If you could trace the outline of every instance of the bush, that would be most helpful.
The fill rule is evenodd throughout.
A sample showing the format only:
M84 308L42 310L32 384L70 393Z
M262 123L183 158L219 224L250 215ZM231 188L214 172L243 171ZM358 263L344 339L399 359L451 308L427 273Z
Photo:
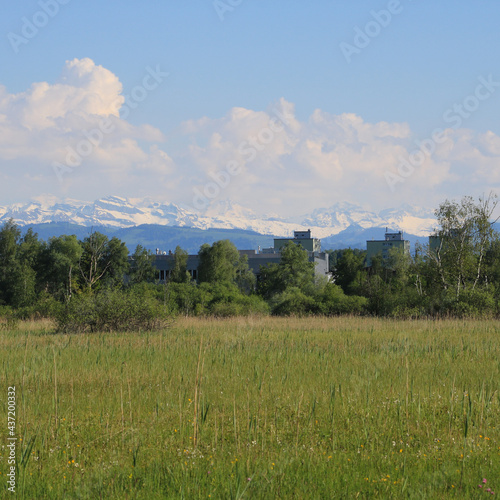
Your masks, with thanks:
M397 306L390 314L389 317L396 319L407 320L424 318L428 316L428 315L424 308L418 307Z
M492 317L497 314L497 308L495 299L493 295L490 291L482 289L478 289L474 290L468 290L460 293L458 300L450 294L445 300L444 305L444 310L453 316L464 318L485 318Z
M167 326L169 317L165 312L164 307L155 299L148 295L143 295L133 292L113 291L109 290L93 294L85 294L74 296L62 311L57 315L57 331L65 333L80 333L101 331L108 332L114 331L119 332L145 330L151 330Z
M267 315L270 311L269 307L265 301L260 297L255 295L247 296L241 294L236 296L232 296L230 301L214 301L210 306L210 314L219 317L242 316L247 316L253 314L260 314Z
M365 313L368 305L368 299L364 297L351 295L345 295L341 287L337 285L329 283L325 287L321 294L317 297L320 313L327 315L337 315L346 314L357 315Z
M0 306L0 330L13 330L18 326L19 320L10 306Z
M164 292L167 302L172 310L179 314L199 316L211 315L219 317L228 317L241 315L258 314L269 314L270 309L266 302L260 297L256 295L246 295L240 291L236 285L228 283L209 283L205 282L198 285L192 282L187 283L169 283Z
M312 314L318 312L318 306L314 298L306 295L296 287L290 287L283 292L274 296L271 301L272 311L273 315L281 315L285 316L294 315L302 316L308 314Z
M208 299L202 291L202 285L198 286L193 282L181 283L175 283L171 282L166 285L162 285L161 292L170 309L177 314L190 315L194 313L202 313L204 309L204 304Z
M52 295L43 292L38 299L33 305L22 307L16 310L16 317L23 320L28 319L53 318L57 318L64 308L64 304L55 299Z

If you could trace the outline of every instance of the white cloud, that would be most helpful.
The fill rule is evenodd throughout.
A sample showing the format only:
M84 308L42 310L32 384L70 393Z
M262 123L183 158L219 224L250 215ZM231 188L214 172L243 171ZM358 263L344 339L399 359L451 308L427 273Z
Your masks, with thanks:
M114 192L115 186L127 189L125 177L140 171L143 165L154 161L155 149L150 159L151 152L143 147L144 142L164 142L164 137L161 131L150 125L135 126L120 118L120 110L125 102L122 85L116 75L87 58L67 61L58 80L54 83L43 82L33 83L27 91L10 95L4 87L0 87L0 169L5 173L6 179L0 187L0 195L7 200L18 189L32 198L41 193L90 198ZM53 168L54 162L71 168L63 171L63 184L58 181ZM79 161L67 161L77 156L74 151L84 151L79 157ZM130 182L128 194L135 193L135 186Z
M281 100L279 105L287 109L289 125L265 143L256 140L274 117L273 106L266 113L237 108L231 110L225 117L213 120L205 118L187 123L184 129L193 139L193 144L187 155L190 163L196 166L196 187L201 194L215 171L223 171L230 160L241 162L244 166L242 173L232 178L228 186L220 189L217 199L229 198L260 211L274 211L282 214L303 213L321 206L328 206L339 201L347 201L364 205L372 209L398 206L404 203L433 206L444 198L469 194L476 195L497 187L491 184L500 182L500 138L493 133L481 134L463 129L445 131L447 141L435 145L434 154L425 156L425 161L391 191L384 174L388 171L397 172L398 166L418 150L417 140L407 123L367 123L359 116L352 114L333 115L316 109L307 122L299 122L295 116L293 104ZM255 155L241 155L241 140L254 149ZM206 201L216 201L208 189Z
M116 75L88 59L75 59L66 63L56 83L36 82L25 92L13 95L0 85L0 195L4 203L45 194L89 200L112 194L130 197L148 197L192 206L196 188L201 194L211 182L213 195L215 178L223 185L207 202L229 198L258 212L275 212L283 215L307 212L340 201L353 202L374 210L409 203L434 206L444 198L469 194L478 195L500 185L500 138L491 132L479 133L464 129L445 130L446 141L435 145L435 151L391 192L384 174L388 171L397 173L398 166L417 151L416 138L407 123L369 123L352 113L333 115L317 108L306 121L296 117L294 104L281 99L262 112L235 106L220 118L195 118L180 125L181 143L189 144L180 152L170 151L162 132L150 125L135 126L119 116L124 104L122 84ZM102 134L102 139L82 162L65 174L63 184L59 184L52 167L54 162L67 163L69 148L76 151L83 142L98 138L103 123L113 130ZM238 165L236 176L227 169Z
M6 111L11 123L15 123L31 131L38 131L50 128L57 128L62 124L60 119L71 118L71 114L75 114L80 117L118 115L119 110L125 99L121 96L122 85L115 75L101 66L96 66L92 60L87 59L67 61L59 81L52 85L46 82L33 83L28 91L13 95L2 95L1 109Z

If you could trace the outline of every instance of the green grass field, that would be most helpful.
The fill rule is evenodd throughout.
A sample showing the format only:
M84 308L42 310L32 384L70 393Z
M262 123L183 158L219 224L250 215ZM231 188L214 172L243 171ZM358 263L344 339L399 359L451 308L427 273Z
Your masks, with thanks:
M17 498L117 499L196 498L486 498L488 487L500 495L500 324L495 321L395 321L361 318L242 318L225 320L179 319L172 328L156 333L75 335L52 335L50 323L23 323L16 331L0 330L3 433L0 463L2 498L15 498L7 489L7 387L16 386Z

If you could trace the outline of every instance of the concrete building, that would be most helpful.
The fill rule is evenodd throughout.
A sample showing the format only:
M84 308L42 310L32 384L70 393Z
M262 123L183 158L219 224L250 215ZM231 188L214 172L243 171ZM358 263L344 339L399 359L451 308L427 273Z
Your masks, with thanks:
M240 250L239 253L248 257L248 263L249 267L259 280L261 266L265 267L270 264L279 264L281 260L281 250L289 241L298 244L308 252L309 261L316 263L315 271L318 276L330 277L329 268L329 254L321 251L321 240L311 237L311 230L307 231L294 231L294 238L280 238L274 240L274 246L270 248L260 250ZM157 248L154 264L159 272L159 278L162 283L168 280L174 265L174 256L172 252L160 252ZM198 273L199 259L198 255L188 255L187 268L189 273L194 280L198 280Z
M321 242L319 239L311 237L311 230L306 231L294 231L294 235L293 239L287 238L274 239L274 249L281 252L281 248L286 245L290 241L299 245L309 252L321 253Z
M380 255L384 261L387 261L390 255L390 249L399 249L405 253L410 253L410 243L408 240L404 240L404 235L402 231L394 233L386 232L384 240L377 240L367 241L367 246L366 267L371 267L373 256Z

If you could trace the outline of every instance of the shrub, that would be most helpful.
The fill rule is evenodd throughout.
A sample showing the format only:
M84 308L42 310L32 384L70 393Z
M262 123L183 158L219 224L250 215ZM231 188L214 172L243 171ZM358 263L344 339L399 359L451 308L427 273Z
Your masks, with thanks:
M295 287L290 287L283 292L274 296L271 301L272 311L273 315L284 315L282 316L296 315L300 316L313 313L318 312L318 307L314 298L305 295L302 291Z
M67 333L79 333L101 331L126 331L151 330L167 326L169 317L165 312L164 307L152 296L129 292L107 290L94 294L85 294L74 296L62 311L57 315L57 331Z
M19 320L13 311L11 307L7 306L0 306L0 330L12 330L16 328L19 322Z
M368 299L364 297L351 295L345 295L341 287L331 283L326 285L323 291L317 298L320 312L326 315L336 315L347 314L358 315L367 311Z
M467 290L460 293L458 300L452 295L449 293L444 302L444 311L453 316L464 318L482 318L493 317L497 312L497 308L495 299L493 295L490 291L482 289L478 289L474 290Z
M57 318L64 308L64 304L55 299L52 295L42 292L37 300L33 305L22 307L16 310L16 317L20 319Z
M240 316L247 316L253 314L260 314L267 315L270 311L269 307L265 301L260 297L255 295L247 296L240 294L241 295L232 296L230 301L214 301L210 306L210 313L215 316L221 317Z
M416 307L398 306L390 313L389 317L396 319L401 319L403 320L424 318L428 316L427 312L421 307Z

